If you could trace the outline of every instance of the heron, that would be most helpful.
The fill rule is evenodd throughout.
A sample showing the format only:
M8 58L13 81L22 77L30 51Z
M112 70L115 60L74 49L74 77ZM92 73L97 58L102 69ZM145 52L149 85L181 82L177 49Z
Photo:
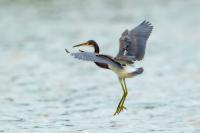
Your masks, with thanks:
M134 77L143 73L143 67L136 68L134 71L130 72L126 69L126 66L133 66L133 65L136 61L140 61L144 58L146 46L147 41L153 29L153 28L152 24L148 21L144 20L144 21L134 28L130 30L126 29L121 35L119 39L119 50L116 56L114 57L113 57L109 55L101 54L100 51L99 47L96 41L92 40L76 45L72 46L74 47L87 46L93 47L94 51L95 52L86 52L82 50L77 51L79 52L74 52L72 53L65 49L67 53L68 53L75 58L81 60L94 62L100 68L112 70L117 76L121 85L123 92L121 99L118 104L117 108L114 114L113 115L119 114L121 112L125 109L127 109L124 105L124 103L128 94L128 90L127 88L125 79Z

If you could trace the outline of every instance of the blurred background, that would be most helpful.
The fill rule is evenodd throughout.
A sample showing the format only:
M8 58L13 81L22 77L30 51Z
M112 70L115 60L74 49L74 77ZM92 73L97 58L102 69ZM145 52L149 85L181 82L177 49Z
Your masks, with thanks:
M200 2L197 0L155 0L153 1L145 0L35 0L0 0L0 7L0 104L0 132L20 132L87 133L101 132L130 133L135 132L139 133L150 132L158 133L162 132L171 133L175 133L180 132L185 133L200 132L200 85L199 81L200 67L200 47L198 43L200 42L200 18L199 14L200 10ZM67 55L64 49L67 48L71 51L73 45L93 39L99 43L102 53L109 54L115 56L118 50L118 40L122 33L126 28L130 29L135 27L145 19L153 23L154 29L148 41L145 58L143 61L135 63L136 67L144 67L144 73L136 78L128 79L127 84L129 90L129 94L125 105L128 109L119 115L114 117L112 116L122 95L122 91L115 74L109 71L97 68L93 63L78 61Z

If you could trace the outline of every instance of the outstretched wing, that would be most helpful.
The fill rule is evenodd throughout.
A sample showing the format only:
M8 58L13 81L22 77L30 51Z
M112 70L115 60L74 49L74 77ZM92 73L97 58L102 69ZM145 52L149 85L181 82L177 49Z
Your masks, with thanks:
M74 53L69 54L75 58L82 60L96 62L110 65L116 67L121 67L121 65L117 62L115 61L110 57L106 55L98 54L90 52L77 52L75 53Z
M123 57L126 56L130 56L135 58L135 60L142 60L144 57L145 53L146 43L153 29L153 27L151 23L147 21L143 21L143 22L133 29L129 31L126 29L122 34L120 38L120 42L119 51L116 57L117 58Z

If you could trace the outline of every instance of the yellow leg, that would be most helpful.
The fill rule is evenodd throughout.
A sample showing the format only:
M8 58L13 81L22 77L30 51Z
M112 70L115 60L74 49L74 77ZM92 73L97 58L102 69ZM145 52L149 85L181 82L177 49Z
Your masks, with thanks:
M119 112L124 111L122 110L127 108L125 106L124 108L124 104L127 94L128 96L128 91L126 85L125 79L122 79L122 82L124 86L124 93L125 91L123 99L121 103L121 107L119 111Z
M126 107L123 107L122 102L125 100L126 92L125 86L123 84L123 79L119 79L121 85L123 90L123 95L119 103L115 113L113 114L115 115L120 113L123 109L124 108Z

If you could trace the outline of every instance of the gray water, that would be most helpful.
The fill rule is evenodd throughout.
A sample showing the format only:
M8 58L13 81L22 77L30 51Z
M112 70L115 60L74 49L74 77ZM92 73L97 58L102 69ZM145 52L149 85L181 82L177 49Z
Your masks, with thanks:
M199 81L200 67L200 18L199 14L200 10L200 2L197 0L173 0L165 1L157 0L153 1L120 0L51 0L47 1L43 0L38 1L24 0L1 0L0 3L0 118L0 132L36 133L134 133L200 133L200 85ZM137 77L127 80L127 85L129 90L129 94L125 104L128 109L116 116L113 115L122 94L122 90L115 74L110 71L100 69L92 63L76 60L66 54L64 49L67 48L74 51L79 50L70 48L74 45L92 39L96 40L99 43L102 53L109 54L115 56L118 50L118 40L122 32L126 28L132 28L145 19L149 20L155 27L153 32L149 39L144 60L140 62L136 62L135 67L144 67L144 73ZM93 49L84 49L89 51Z

